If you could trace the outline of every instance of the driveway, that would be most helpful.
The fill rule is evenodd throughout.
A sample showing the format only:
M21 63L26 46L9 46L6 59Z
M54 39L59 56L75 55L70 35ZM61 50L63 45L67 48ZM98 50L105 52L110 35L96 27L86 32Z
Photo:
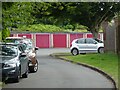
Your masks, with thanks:
M9 83L3 88L112 88L113 86L111 82L105 77L97 72L94 71L90 69L79 65L73 64L72 63L57 59L50 56L49 55L49 54L59 52L69 52L69 49L59 48L55 48L57 49L50 48L52 49L39 49L37 53L37 57L39 62L39 69L37 73L30 73L28 78L24 79L21 79L19 83Z

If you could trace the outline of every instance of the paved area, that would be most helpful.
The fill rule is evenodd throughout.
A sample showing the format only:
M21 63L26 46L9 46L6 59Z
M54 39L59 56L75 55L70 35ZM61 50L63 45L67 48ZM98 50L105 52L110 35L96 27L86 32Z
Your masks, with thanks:
M28 78L24 79L21 79L19 83L9 83L3 88L112 88L113 86L111 82L105 77L97 72L94 71L90 69L79 65L73 64L72 63L61 60L59 60L50 56L49 55L49 54L59 52L69 52L69 49L59 48L55 48L57 49L50 48L52 49L39 49L37 53L37 57L39 62L39 68L38 72L34 73L30 73Z

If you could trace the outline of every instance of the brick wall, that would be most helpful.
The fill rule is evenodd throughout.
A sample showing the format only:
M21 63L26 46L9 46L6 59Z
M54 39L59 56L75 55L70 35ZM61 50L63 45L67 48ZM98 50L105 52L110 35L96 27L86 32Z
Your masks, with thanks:
M92 38L93 37L91 33L31 33L27 34L23 33L24 34L19 33L21 34L17 33L19 34L12 34L12 36L22 36L20 37L26 36L27 38L31 38L34 42L35 46L39 47L40 48L66 48L70 47L72 41L77 38ZM102 40L103 40L103 34L101 33L99 33L99 37L98 38Z

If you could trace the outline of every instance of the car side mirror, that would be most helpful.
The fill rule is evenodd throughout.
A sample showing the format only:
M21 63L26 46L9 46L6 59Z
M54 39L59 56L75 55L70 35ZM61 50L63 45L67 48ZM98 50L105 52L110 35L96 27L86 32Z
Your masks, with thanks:
M26 57L26 53L22 53L21 52L20 57Z
M38 50L38 47L35 47L35 50Z
M94 44L97 44L97 42L94 42Z

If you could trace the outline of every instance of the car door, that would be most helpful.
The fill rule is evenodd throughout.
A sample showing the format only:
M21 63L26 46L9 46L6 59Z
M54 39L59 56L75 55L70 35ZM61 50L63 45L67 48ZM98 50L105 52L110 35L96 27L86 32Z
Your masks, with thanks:
M77 48L78 46L79 51L83 51L85 48L85 39L83 38L79 39L76 41Z
M86 38L85 40L86 46L85 45L86 49L86 50L91 51L96 51L97 49L97 43L94 39L90 38Z
M21 74L25 73L28 66L28 59L26 54L21 46L19 46L19 49L21 53L20 54L22 55L19 55L20 65L21 63ZM23 56L23 54L24 54L24 55Z

